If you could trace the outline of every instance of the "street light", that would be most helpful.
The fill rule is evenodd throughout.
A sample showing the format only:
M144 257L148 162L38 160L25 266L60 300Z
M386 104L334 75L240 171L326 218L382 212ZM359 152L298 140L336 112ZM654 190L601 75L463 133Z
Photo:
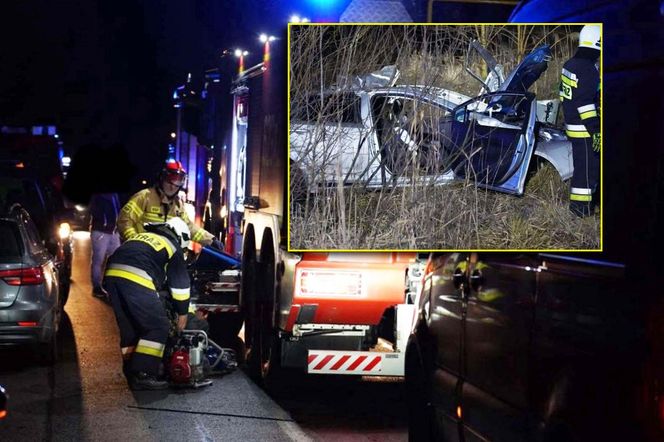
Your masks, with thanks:
M275 41L276 37L262 33L261 35L260 33L259 40L263 43Z
M242 74L244 70L244 57L249 53L248 51L237 48L234 52L235 58L236 56L239 60L239 69L237 73Z
M262 33L259 37L259 40L264 43L263 66L264 71L269 67L270 57L270 42L276 41L276 37Z
M290 18L289 22L292 23L309 23L310 21L308 18L304 17L300 17L299 15L295 14L293 14Z

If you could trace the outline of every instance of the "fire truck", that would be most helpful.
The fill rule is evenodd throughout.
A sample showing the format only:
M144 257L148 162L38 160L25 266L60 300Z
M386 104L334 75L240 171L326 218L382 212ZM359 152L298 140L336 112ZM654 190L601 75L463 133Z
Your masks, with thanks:
M220 184L216 187L221 204L220 216L225 227L226 254L218 254L226 269L216 266L208 259L214 252L204 248L199 259L209 264L200 266L195 274L193 302L196 308L209 312L211 328L236 337L243 324L249 374L261 383L282 372L282 368L296 368L310 374L332 374L382 376L403 376L406 344L415 315L414 295L422 272L415 253L349 253L289 252L286 243L286 192L287 134L285 63L285 49L266 38L262 62L245 70L243 64L231 85L232 121L219 165ZM239 264L233 268L230 256L234 256Z

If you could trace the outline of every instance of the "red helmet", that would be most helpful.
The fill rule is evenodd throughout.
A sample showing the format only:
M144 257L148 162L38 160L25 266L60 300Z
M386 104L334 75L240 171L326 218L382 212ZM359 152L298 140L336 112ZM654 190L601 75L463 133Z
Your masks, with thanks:
M181 187L185 184L187 175L186 171L183 167L181 162L173 159L168 159L165 164L161 174L161 179L166 181L174 185Z

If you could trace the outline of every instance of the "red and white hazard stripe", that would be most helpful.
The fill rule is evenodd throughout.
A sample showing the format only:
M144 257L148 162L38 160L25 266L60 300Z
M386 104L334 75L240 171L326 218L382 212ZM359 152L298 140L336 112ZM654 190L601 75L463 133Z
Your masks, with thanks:
M318 351L310 350L308 354L308 373L317 374L343 374L374 375L380 373L382 369L383 354L375 352L355 352L333 351Z
M237 305L225 305L203 304L196 304L195 306L196 310L209 313L222 313L239 312L241 308Z

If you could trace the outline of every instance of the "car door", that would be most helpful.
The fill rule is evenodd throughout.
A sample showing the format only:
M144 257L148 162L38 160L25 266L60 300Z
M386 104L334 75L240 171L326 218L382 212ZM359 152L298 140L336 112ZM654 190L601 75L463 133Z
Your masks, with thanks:
M457 180L470 180L479 186L502 192L519 195L523 193L526 176L534 148L535 139L536 105L533 94L514 92L496 92L471 99L458 106L447 108L443 103L450 104L451 100L430 96L423 91L414 88L401 90L394 88L371 95L370 105L374 134L371 139L376 146L376 153L380 158L380 175L372 173L373 184L380 185L391 183L402 185L418 180L430 183L442 184Z
M460 388L463 378L463 368L461 356L464 309L464 280L467 268L467 253L454 253L450 254L433 254L424 284L423 296L421 300L421 309L436 350L433 356L434 368L432 383L433 390L431 398L436 410L436 417L442 429L453 437L458 434L457 425L458 421L457 408L460 402Z
M547 68L551 57L550 48L545 45L535 49L524 58L505 80L501 82L502 72L496 69L495 61L486 50L480 46L474 46L491 68L492 76L484 82L467 68L468 71L485 85L485 89L493 92L472 99L452 110L454 117L446 124L453 140L454 153L457 157L453 165L454 172L458 178L473 180L479 186L502 192L519 195L523 193L526 175L535 145L534 129L537 116L537 103L534 95L527 91Z
M536 295L537 258L533 255L498 253L471 253L467 271L469 287L464 325L463 357L465 369L462 402L464 424L468 430L466 436L470 441L476 433L491 440L519 441L527 439L529 426L528 415L531 341Z
M634 289L635 281L628 278L624 265L586 257L548 254L540 254L542 271L538 276L538 298L533 343L533 392L534 410L546 410L547 414L539 416L544 422L552 417L568 419L564 424L579 440L594 438L598 440L640 440L633 433L640 425L628 419L633 417L636 401L634 401L635 375L639 375L640 366L646 359L647 349L642 345L645 325L639 313L648 295ZM606 416L621 417L606 425ZM561 398L552 403L551 396ZM610 427L612 434L605 434Z
M445 100L430 94L426 89L411 87L395 87L372 92L369 102L372 129L373 128L371 140L374 148L372 159L379 159L375 163L376 167L380 167L380 175L374 172L371 176L371 184L378 185L393 184L402 185L423 180L430 182L450 181L454 177L445 173L450 170L446 147L449 143L448 134L439 130L441 122L449 117L452 106L444 106Z
M452 110L452 118L445 122L441 130L448 133L452 142L448 148L448 156L452 158L451 167L457 179L467 179L481 187L512 194L521 195L524 190L525 180L535 144L534 130L536 119L536 103L531 93L495 92L474 98Z

